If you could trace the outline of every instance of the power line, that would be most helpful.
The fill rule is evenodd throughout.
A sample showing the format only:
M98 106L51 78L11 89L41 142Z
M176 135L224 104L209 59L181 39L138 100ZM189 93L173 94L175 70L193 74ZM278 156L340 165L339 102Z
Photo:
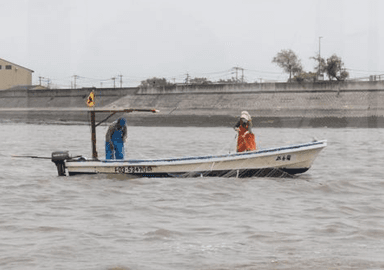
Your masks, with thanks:
M346 70L358 72L371 73L384 73L384 71L373 71L361 70L346 68Z
M265 71L256 70L248 69L244 69L247 71L260 73L271 74L281 74L281 72L277 72Z
M232 75L232 79L235 79L238 82L244 83L246 78L249 79L256 77L256 80L265 79L270 80L274 80L278 81L284 73L280 72L262 71L260 70L248 69L236 66L230 69L225 70L201 73L193 73L181 74L174 76L163 77L172 82L176 83L176 81L180 81L189 82L191 78L196 77L203 76L210 80L215 80L227 78ZM88 85L93 84L93 85L100 84L102 85L112 83L114 88L116 87L116 79L119 79L120 87L123 88L123 83L122 74L117 75L111 78L94 78L82 76L77 74L72 76L58 79L47 79L47 81L43 80L47 78L40 76L39 79L39 83L41 86L42 82L48 82L49 85L53 84L54 80L59 81L54 85L67 86L69 84L65 82L68 78L71 79L70 87L75 89L79 87ZM139 85L141 81L149 78L150 77L128 76L124 76L125 82L132 85L135 84ZM245 71L251 73L261 74L259 75L249 76L245 76ZM236 74L234 78L233 78L233 74ZM352 68L347 70L353 70Z

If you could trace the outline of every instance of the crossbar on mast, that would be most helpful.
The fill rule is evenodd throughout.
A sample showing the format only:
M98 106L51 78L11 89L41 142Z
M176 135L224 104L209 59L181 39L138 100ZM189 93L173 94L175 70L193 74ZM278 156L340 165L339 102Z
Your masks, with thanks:
M158 113L159 111L160 110L152 109L95 109L90 111L89 111L91 115L91 132L92 152L92 159L94 160L98 160L98 155L96 147L96 127L109 118L113 115L119 112L123 113L138 112L147 112ZM111 113L111 115L96 125L96 112L107 112Z

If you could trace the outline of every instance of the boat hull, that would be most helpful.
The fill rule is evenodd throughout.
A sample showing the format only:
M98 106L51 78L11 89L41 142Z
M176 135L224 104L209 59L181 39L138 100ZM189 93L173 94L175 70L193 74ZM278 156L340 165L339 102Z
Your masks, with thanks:
M69 175L84 174L97 174L126 175L140 177L207 177L211 176L216 177L253 177L258 176L265 177L292 176L292 175L306 172L312 165L315 159L321 150L326 147L326 141L318 141L304 144L300 144L283 147L266 149L232 154L213 156L202 156L164 159L142 160L86 160L82 158L75 160L68 160L64 163Z

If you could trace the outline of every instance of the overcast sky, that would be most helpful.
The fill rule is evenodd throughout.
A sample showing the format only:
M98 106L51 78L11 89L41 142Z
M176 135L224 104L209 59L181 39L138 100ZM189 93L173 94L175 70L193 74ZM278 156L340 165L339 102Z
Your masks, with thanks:
M384 17L381 13L384 9L384 1L375 0L227 0L64 0L0 0L2 30L0 36L0 58L34 70L33 83L38 84L40 76L50 80L52 84L61 87L72 87L75 75L79 76L77 86L113 86L112 78L122 75L123 86L136 86L143 80L153 77L163 77L170 81L183 82L187 73L191 77L205 77L213 81L235 77L232 67L242 67L246 82L265 81L284 81L288 76L271 61L276 54L283 49L291 49L299 56L306 71L313 71L316 63L309 58L318 54L320 44L322 57L327 58L334 54L341 57L352 78L366 77L372 74L384 74L384 53L382 49L384 42ZM116 78L116 86L120 86L120 80Z

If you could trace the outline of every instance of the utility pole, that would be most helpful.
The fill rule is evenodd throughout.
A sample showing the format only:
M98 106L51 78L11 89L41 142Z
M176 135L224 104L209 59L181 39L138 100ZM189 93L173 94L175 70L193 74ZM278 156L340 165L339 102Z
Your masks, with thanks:
M189 85L189 79L190 77L188 73L185 75L187 76L185 81L187 85L188 83Z
M44 77L39 76L39 84L41 87L41 79Z
M79 77L77 75L73 75L74 79L74 89L76 89L76 79Z
M114 77L112 78L110 79L112 79L114 84L114 89L115 87L115 79L117 78Z
M123 75L119 74L121 75L117 75L120 77L120 88L122 88L122 83L123 83L122 79Z
M318 75L318 79L319 81L321 70L320 72L321 66L321 38L323 37L319 37L319 62Z
M238 70L241 70L242 71L241 82L242 83L244 83L244 69L239 67L233 67L234 71L235 69L236 75L236 81L238 84Z

